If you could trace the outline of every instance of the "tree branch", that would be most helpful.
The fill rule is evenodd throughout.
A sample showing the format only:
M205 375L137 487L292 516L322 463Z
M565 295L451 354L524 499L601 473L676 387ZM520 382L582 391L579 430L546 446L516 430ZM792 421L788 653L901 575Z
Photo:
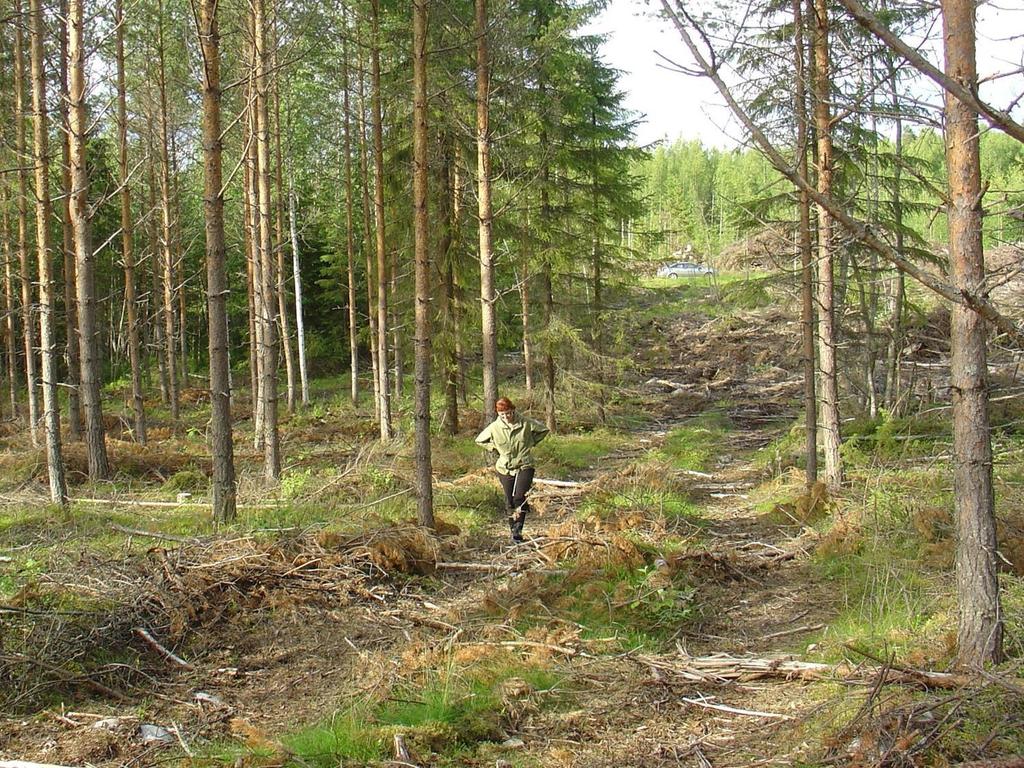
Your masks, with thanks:
M850 215L831 198L823 195L790 165L734 97L728 86L695 44L685 25L667 0L661 0L662 5L683 41L706 76L711 79L735 115L747 129L758 146L772 165L799 189L807 194L813 202L828 211L847 231L854 238L875 252L898 269L914 278L934 292L952 302L971 309L1019 344L1024 345L1024 332L1010 319L999 312L986 296L960 289L925 271L920 267L897 254L887 243L874 234L869 224ZM856 0L840 0L845 3Z
M838 0L859 24L908 61L911 65L987 120L992 126L1001 130L1024 144L1024 126L1017 122L1006 112L999 110L984 102L973 92L945 74L918 52L907 44L869 12L859 0Z

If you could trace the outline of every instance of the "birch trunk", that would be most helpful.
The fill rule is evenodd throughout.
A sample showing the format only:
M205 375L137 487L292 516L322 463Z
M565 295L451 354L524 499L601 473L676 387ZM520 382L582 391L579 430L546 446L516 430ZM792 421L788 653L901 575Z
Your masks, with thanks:
M529 286L530 282L529 265L529 259L525 254L529 251L524 239L524 257L520 271L519 282L519 288L523 339L522 343L524 360L526 390L532 393L534 389L533 360L533 349L530 334L530 303Z
M350 365L350 395L353 406L358 405L359 389L358 321L357 314L355 276L354 214L353 197L351 124L350 115L350 84L347 36L343 38L342 55L343 101L345 199L345 208L348 314ZM348 28L346 15L345 23L346 33Z
M52 276L49 236L51 205L48 174L49 169L45 63L44 58L44 24L41 0L30 0L30 21L32 100L34 139L33 159L36 203L36 240L40 297L40 331L44 425L50 498L52 502L66 508L68 504L68 496L61 442L59 404L57 393L57 353L54 329L54 288ZM90 476L92 476L92 458L90 453Z
M11 247L12 235L7 206L6 184L2 204L3 214L3 285L4 313L3 318L5 330L4 341L7 365L6 375L11 418L17 420L17 367L15 343L16 333L12 262L13 258Z
M172 251L175 255L173 284L176 306L179 375L182 388L187 388L189 375L188 366L187 301L187 280L185 274L185 252L181 228L181 218L180 213L182 209L180 192L176 137L172 130L169 135L170 153L169 157L172 198L171 210L174 214L171 220L172 244Z
M254 250L252 234L251 183L251 171L249 161L249 150L244 148L242 193L243 207L243 244L246 266L248 321L248 347L250 382L250 401L257 449L261 448L260 436L259 381L258 342L259 333L257 321L256 298L256 285L254 267ZM251 134L247 132L247 140L251 141Z
M71 0L69 6L69 101L70 149L72 188L71 212L76 258L80 353L81 357L81 390L85 419L85 439L90 479L95 481L109 476L101 402L101 363L97 341L95 282L95 261L92 249L88 198L87 137L89 129L86 98L83 0ZM37 229L46 230L43 223Z
M149 238L152 250L150 262L151 298L148 309L149 326L151 331L152 346L156 354L162 405L170 405L170 386L166 364L165 345L163 329L162 298L163 247L160 234L161 224L156 215L159 208L157 185L152 159L156 157L155 138L150 131L149 154L151 161L148 166L149 209L151 213L149 224ZM156 122L151 115L150 126Z
M455 192L452 173L453 155L451 134L442 131L440 143L441 160L438 166L442 208L439 217L443 227L438 249L441 278L441 300L444 378L444 408L443 425L447 434L456 435L459 428L458 403L458 361L455 355L456 344L455 335L455 284L454 275L456 219L453 212Z
M160 169L162 279L163 309L163 350L168 383L168 393L172 420L177 424L179 417L179 385L177 369L174 286L175 264L172 249L172 224L169 143L169 117L167 104L165 54L163 30L163 0L158 3L158 87L159 91Z
M225 267L226 259L222 183L222 149L220 107L221 98L219 36L217 13L217 0L200 0L198 19L198 33L203 63L202 94L203 106L204 198L208 310L211 414L210 441L213 460L213 515L215 520L225 522L236 518L236 494L230 404L230 368L226 302L229 291Z
M60 27L60 93L59 112L61 117L62 177L63 192L61 206L62 240L66 330L66 346L68 362L67 381L69 413L68 424L69 439L74 442L82 440L82 419L80 389L80 350L77 302L77 281L71 210L72 184L71 178L68 76L68 31L67 27L68 11L67 0L61 0L60 7L61 18Z
M24 338L25 370L29 427L32 446L39 447L39 408L37 386L35 317L33 311L33 298L28 239L29 218L28 207L28 155L25 130L24 42L21 23L16 23L14 35L14 60L13 65L15 132L15 151L18 169L17 175L18 245L19 273L21 288L22 329ZM14 15L22 18L21 0L14 0Z
M415 280L415 388L414 429L417 512L420 525L434 528L430 432L431 420L430 412L432 347L431 340L431 266L429 254L428 201L427 68L427 32L428 0L414 0L413 13L413 197Z
M371 356L373 399L375 420L380 423L380 378L378 336L376 313L376 298L375 291L376 285L373 252L371 250L372 232L371 223L371 205L369 191L368 148L366 114L367 110L364 84L365 78L360 78L358 119L363 229L361 248L364 256L366 273L367 303L367 315L369 334L368 344ZM365 72L365 66L359 67Z
M283 170L281 138L280 97L280 83L277 75L276 8L275 3L275 17L271 24L275 31L274 42L270 55L271 68L274 73L274 102L275 188L277 195L275 208L276 218L275 228L276 278L281 344L285 362L286 384L286 405L288 413L295 413L296 391L295 368L291 343L291 334L287 301L287 282L285 253L286 243L284 235L284 223L285 193L283 185Z
M491 174L489 116L489 70L487 0L475 0L476 72L476 125L478 198L481 322L482 342L483 410L484 424L494 418L497 398L497 333L495 309L494 259L492 233Z
M891 186L891 202L895 233L893 245L896 253L902 256L904 252L903 205L901 184L904 149L903 136L902 108L897 81L897 62L891 52L886 51L886 62L888 69L888 81L892 99L892 112L894 116L894 140L893 149L895 157ZM892 302L890 318L890 336L888 352L888 372L886 390L886 405L891 413L897 409L901 394L900 362L903 345L903 334L905 299L905 277L898 269L892 280Z
M296 222L295 198L294 191L290 189L289 196L289 213L290 233L292 246L293 274L297 337L302 403L305 407L309 402L309 393L305 341L305 336L302 283L301 277L299 243Z
M371 99L375 176L374 199L376 234L377 272L377 338L378 352L380 411L379 423L381 441L393 440L394 430L392 422L387 350L388 310L387 287L388 270L385 229L383 146L383 121L381 99L380 58L379 0L370 0L372 40L371 49Z
M134 435L137 442L144 445L147 441L147 435L142 382L142 369L137 309L136 284L128 158L126 91L125 72L123 0L115 0L115 38L117 69L117 119L122 240L122 256L124 272L125 302L128 330L128 346L132 384L132 408L134 419Z

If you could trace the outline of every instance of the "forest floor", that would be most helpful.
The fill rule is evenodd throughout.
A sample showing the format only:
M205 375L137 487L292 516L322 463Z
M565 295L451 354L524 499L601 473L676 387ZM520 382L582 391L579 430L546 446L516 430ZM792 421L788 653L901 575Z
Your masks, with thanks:
M730 766L773 765L941 766L1024 753L1024 684L1016 661L977 679L950 672L955 630L949 562L949 476L941 458L944 425L927 417L850 425L850 485L838 499L804 485L795 461L800 449L798 325L783 287L761 278L713 286L700 280L651 284L628 297L631 382L605 403L606 424L598 426L588 389L567 393L561 433L542 444L526 542L510 544L496 483L471 441L478 425L468 410L462 433L435 446L437 536L414 526L409 496L410 445L374 445L372 423L344 403L340 382L325 382L310 409L285 421L286 477L274 495L257 487L258 454L241 452L243 509L239 523L215 530L206 518L201 410L192 429L163 430L146 450L112 439L114 463L129 467L114 484L75 487L73 511L62 514L38 502L39 466L25 463L25 435L10 433L0 465L6 489L0 517L0 703L0 757L59 765L328 766ZM1024 598L1022 577L1007 572L1003 582L1011 652L1019 657ZM1023 473L1008 459L997 473L1007 521L1015 519ZM541 411L524 392L520 407L532 415ZM1011 561L1016 554L1012 529L1003 539ZM1018 449L1005 430L1002 457Z

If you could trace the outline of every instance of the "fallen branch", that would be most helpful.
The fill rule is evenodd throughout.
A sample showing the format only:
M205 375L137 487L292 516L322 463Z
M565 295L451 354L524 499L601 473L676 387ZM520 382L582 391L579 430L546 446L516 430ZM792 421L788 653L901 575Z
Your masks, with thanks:
M212 508L212 502L192 501L165 501L121 499L84 498L77 497L72 499L74 503L97 504L115 507L144 507L167 508L194 508L207 509ZM279 507L277 503L245 504L239 503L236 508L243 509L273 509Z
M457 570L481 572L486 572L503 573L511 570L509 566L496 564L474 563L452 562L436 562L436 568L447 570Z
M794 719L790 716L776 713L762 712L731 707L726 705L716 704L700 699L695 699L684 697L681 700L692 705L727 713L769 719L785 719L787 720Z
M180 536L149 531L125 527L117 524L110 525L113 530L133 536L140 536L181 543L183 543L196 540Z
M553 644L550 644L534 641L521 640L523 641L501 641L496 644L502 647L525 647L549 650L568 656L575 656L580 652L576 649Z
M175 654L157 641L145 628L138 627L133 629L133 634L142 640L153 650L160 656L174 665L187 670L194 670L195 666Z
M727 654L717 654L701 657L693 657L684 654L679 661L644 656L637 659L648 667L660 682L666 682L665 672L686 683L722 683L770 678L813 680L841 680L849 682L869 682L881 674L881 670L874 668L851 667L846 664L832 665L823 663L799 661L789 658L734 657ZM885 683L918 684L929 688L958 689L972 685L974 680L964 675L887 667L885 671Z
M572 488L581 487L584 483L573 481L558 480L554 479L534 478L534 485L547 485L557 487Z
M48 764L33 762L18 760L6 760L4 761L0 761L0 768L70 768L72 767L52 764Z

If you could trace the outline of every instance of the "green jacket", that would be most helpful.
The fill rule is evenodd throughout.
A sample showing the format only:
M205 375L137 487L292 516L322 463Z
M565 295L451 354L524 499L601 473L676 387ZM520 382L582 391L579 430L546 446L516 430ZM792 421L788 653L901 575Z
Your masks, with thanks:
M499 456L496 465L496 470L503 474L513 474L525 467L530 467L534 465L531 449L541 441L549 433L547 428L535 422L522 418L514 425L507 424L499 417L484 429L476 438L476 443L485 449L497 451Z

